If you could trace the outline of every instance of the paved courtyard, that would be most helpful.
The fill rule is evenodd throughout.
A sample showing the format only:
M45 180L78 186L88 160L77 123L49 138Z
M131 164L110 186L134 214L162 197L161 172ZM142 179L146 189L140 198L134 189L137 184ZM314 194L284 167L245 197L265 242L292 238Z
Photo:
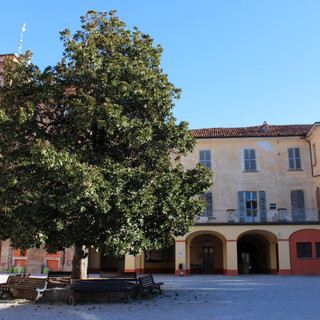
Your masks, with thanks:
M138 319L186 320L191 319L247 319L254 319L259 320L268 319L301 319L306 320L319 319L320 297L320 276L288 276L266 275L243 275L236 277L217 275L195 275L184 277L177 277L169 275L155 275L155 280L165 282L163 295L157 295L151 300L146 299L133 301L129 303L117 303L87 304L72 306L61 303L45 303L33 304L29 302L10 302L0 301L0 320L31 319L84 319L88 320L111 319L127 320ZM7 278L0 274L0 283Z

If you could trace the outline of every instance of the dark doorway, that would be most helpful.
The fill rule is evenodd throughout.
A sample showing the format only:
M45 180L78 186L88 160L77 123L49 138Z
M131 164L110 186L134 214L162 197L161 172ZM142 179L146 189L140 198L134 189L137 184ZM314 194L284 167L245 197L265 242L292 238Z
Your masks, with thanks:
M124 265L125 257L124 255L119 257L113 256L103 255L102 253L101 258L101 271L107 271L120 272L124 272Z
M262 236L258 234L248 234L238 239L238 272L243 274L254 273L267 273L267 251L268 243L266 239Z

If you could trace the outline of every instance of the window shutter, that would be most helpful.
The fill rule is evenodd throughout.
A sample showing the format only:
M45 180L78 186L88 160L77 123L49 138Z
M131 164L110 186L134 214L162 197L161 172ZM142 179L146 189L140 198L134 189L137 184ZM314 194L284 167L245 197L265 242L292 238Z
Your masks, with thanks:
M244 149L244 167L245 171L255 171L256 169L256 154L255 149Z
M205 194L205 199L207 202L207 208L205 210L204 215L208 217L211 217L213 212L213 200L212 193L210 192Z
M244 222L245 220L245 207L246 209L245 202L245 191L239 191L238 194L238 202L239 216L239 220L240 222Z
M260 216L261 222L267 222L267 217L266 200L266 192L264 191L259 191L259 202Z
M207 167L211 169L211 154L210 150L200 150L199 153L199 159L200 163L202 163L204 167Z
M294 157L293 153L294 155L293 150L293 148L289 148L288 151L289 159L293 158Z
M293 148L289 148L288 150L289 166L290 169L294 169L295 168L294 165L294 155Z
M251 166L250 170L254 170L252 171L256 170L256 156L255 149L250 149L250 158Z
M244 167L245 171L249 171L250 169L250 162L249 155L249 151L250 150L246 149L244 151Z
M301 163L300 150L299 148L295 148L295 153L296 165L296 169L301 169Z
M199 156L200 162L203 162L205 158L205 151L201 151L203 150L199 151Z
M288 151L289 165L289 169L301 169L301 162L300 149L298 148L289 148Z
M209 151L205 151L206 153L205 166L211 169L211 152Z
M292 211L292 215L293 221L306 221L305 210L304 194L303 190L293 190L295 191L291 191L291 199Z

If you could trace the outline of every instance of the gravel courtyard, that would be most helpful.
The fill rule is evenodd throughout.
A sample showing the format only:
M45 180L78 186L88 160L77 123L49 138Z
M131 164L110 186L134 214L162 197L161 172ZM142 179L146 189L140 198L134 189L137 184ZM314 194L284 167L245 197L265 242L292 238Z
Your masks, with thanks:
M306 320L319 319L320 291L320 276L288 276L266 275L243 275L235 277L216 275L195 275L184 277L177 277L170 275L155 275L155 280L164 282L164 295L157 295L152 299L134 300L130 303L117 303L87 304L72 306L61 303L45 303L33 304L29 302L11 302L0 300L0 320L31 319L82 319L93 320L106 319L110 320L117 319L129 320L136 319L173 319L186 320L191 319L200 320L211 319L255 319L259 320L268 319L302 319ZM6 276L0 275L0 282L5 282Z

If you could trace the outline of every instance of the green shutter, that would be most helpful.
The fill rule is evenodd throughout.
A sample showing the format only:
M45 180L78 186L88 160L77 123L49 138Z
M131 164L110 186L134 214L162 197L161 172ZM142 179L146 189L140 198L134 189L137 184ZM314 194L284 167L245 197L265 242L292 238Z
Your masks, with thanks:
M239 221L241 222L245 222L245 191L239 191L238 194L238 201L239 217Z
M267 222L267 215L266 198L266 192L264 191L259 191L259 202L260 216L261 222Z
M256 169L256 154L255 149L250 149L250 170L255 171Z
M291 199L292 213L292 217L293 221L306 221L305 209L304 194L303 190L293 190L295 191L291 191Z

